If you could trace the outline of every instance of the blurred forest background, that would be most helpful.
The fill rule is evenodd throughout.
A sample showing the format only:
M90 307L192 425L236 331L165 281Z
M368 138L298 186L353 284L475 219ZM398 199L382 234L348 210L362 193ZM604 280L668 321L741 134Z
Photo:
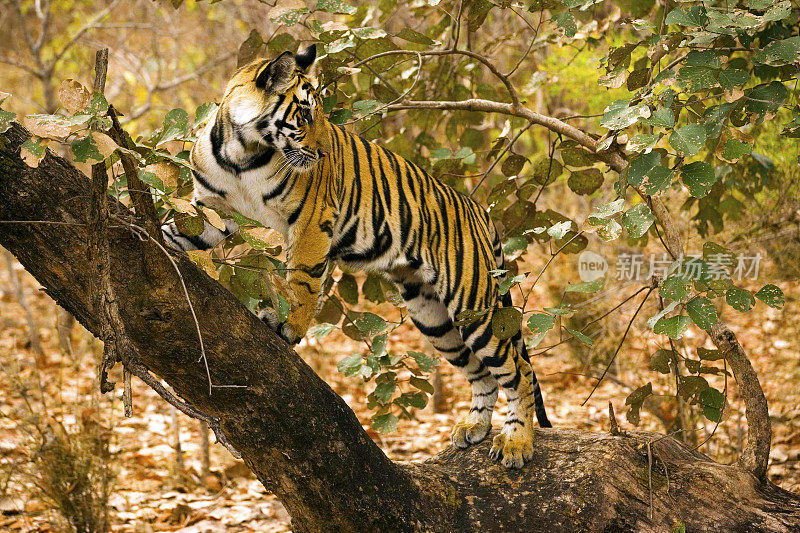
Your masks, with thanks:
M534 2L423 0L348 4L342 0L108 1L0 0L0 85L2 106L41 138L28 150L33 165L46 146L90 168L73 141L82 107L69 108L76 84L92 87L95 50L108 47L110 57L105 99L121 113L122 126L150 152L140 175L155 189L161 216L197 219L180 200L192 197L181 155L192 137L191 118L200 123L238 64L318 41L325 106L332 119L397 152L482 202L506 229L512 293L534 354L533 362L553 425L599 431L609 430L608 404L613 403L622 428L668 432L720 462L732 462L742 449L746 426L735 383L704 332L704 317L724 318L736 333L756 369L769 404L773 435L768 478L789 491L800 492L800 310L797 305L800 241L797 98L798 6L791 2L674 3L661 0ZM65 315L8 253L3 256L0 289L0 530L102 529L107 522L114 531L286 531L290 520L278 501L219 444L208 445L208 429L174 411L147 388L134 381L134 416L123 418L121 392L100 396L94 377L103 345ZM391 287L377 277L337 271L333 291L316 326L296 351L345 399L389 458L421 460L445 448L454 421L469 408L469 386L450 366L432 361L433 352L397 305ZM280 240L262 228L252 228L209 254L192 257L253 309L264 298L281 307ZM621 218L627 184L647 187L667 204L688 254L731 256L729 284L698 286L665 270L651 299L649 267L670 265L648 207L630 193ZM558 118L644 160L659 154L639 176L620 183L593 155L560 135L515 116L464 109L427 109L419 101L463 102L471 98L522 105L539 114ZM607 266L603 282L581 275L578 258ZM711 310L691 306L690 293L717 297ZM735 271L741 257L758 263L758 273ZM655 167L678 179L658 185ZM757 37L766 56L747 52ZM653 58L658 42L668 42L668 53ZM110 185L125 202L120 176ZM456 48L473 54L426 53ZM170 117L177 120L178 132L169 135ZM693 137L696 125L705 125L700 141ZM59 113L62 123L40 117ZM109 156L95 137L94 150Z

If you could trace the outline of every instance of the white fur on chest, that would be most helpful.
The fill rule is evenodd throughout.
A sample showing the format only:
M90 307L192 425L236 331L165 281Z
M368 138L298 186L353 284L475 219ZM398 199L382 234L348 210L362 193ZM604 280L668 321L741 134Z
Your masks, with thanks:
M195 199L207 205L237 212L285 235L287 231L287 214L280 206L274 203L265 204L263 197L279 185L280 177L275 174L282 166L283 160L277 153L270 163L257 169L236 174L229 171L219 165L213 155L210 138L210 127L196 141L202 145L195 151L193 162L196 170L210 187L218 191L224 191L224 197L207 188L195 179ZM280 175L285 174L285 168Z

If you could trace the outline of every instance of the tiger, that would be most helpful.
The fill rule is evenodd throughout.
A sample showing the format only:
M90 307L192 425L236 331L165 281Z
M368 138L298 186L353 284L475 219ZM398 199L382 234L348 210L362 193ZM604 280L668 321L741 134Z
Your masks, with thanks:
M274 310L267 308L258 314L287 344L296 344L306 333L322 299L322 282L336 263L353 270L381 273L397 285L413 324L443 357L460 370L472 387L470 411L453 426L451 442L460 449L479 443L490 434L492 414L501 386L507 398L507 415L502 429L493 439L489 456L509 468L520 468L533 457L533 412L541 427L552 427L546 415L541 390L520 332L503 340L493 334L492 319L496 309L513 305L508 291L500 297L498 270L505 266L500 235L486 211L479 204L398 155L329 121L324 113L315 70L316 44L295 53L285 52L272 59L258 59L238 69L227 84L222 101L198 136L190 155L196 205L237 212L281 233L286 243L287 283L294 298L288 317L282 322ZM226 221L225 232L208 224L200 236L185 236L171 223L163 226L164 239L178 250L207 249L238 229L234 221ZM465 325L457 319L465 309L485 312L477 320Z

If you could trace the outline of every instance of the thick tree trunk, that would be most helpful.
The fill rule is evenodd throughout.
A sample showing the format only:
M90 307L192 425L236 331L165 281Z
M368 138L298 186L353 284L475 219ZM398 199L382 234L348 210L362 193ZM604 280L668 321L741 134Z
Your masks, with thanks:
M664 530L682 522L691 530L754 530L787 531L800 529L800 497L758 480L740 467L719 465L668 437L643 432L621 437L570 430L538 430L534 461L520 471L510 471L488 460L488 441L468 451L449 449L425 463L393 464L368 437L349 408L306 364L222 287L184 258L176 259L199 320L214 385L243 385L247 388L209 388L194 322L179 279L166 257L153 243L141 239L118 219L132 216L123 206L112 206L119 216L110 220L109 238L114 290L128 336L142 357L142 363L196 407L221 420L222 430L263 484L285 503L297 531L493 531L502 529L524 531L587 531ZM91 242L89 181L66 161L50 154L33 170L19 159L19 149L28 134L16 124L0 136L0 244L10 250L58 302L96 335L101 329L96 303L97 273L87 259L87 242Z

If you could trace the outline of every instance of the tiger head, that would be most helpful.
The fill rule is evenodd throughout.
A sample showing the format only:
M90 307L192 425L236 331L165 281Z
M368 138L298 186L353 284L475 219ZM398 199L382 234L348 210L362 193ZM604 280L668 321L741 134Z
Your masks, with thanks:
M313 67L316 57L316 45L313 44L293 56L290 52L284 52L272 60L256 60L240 69L228 83L223 100L223 105L235 135L246 149L274 150L283 154L290 165L301 171L309 170L325 154L327 143L326 118L322 110L321 100L316 91L318 86Z

